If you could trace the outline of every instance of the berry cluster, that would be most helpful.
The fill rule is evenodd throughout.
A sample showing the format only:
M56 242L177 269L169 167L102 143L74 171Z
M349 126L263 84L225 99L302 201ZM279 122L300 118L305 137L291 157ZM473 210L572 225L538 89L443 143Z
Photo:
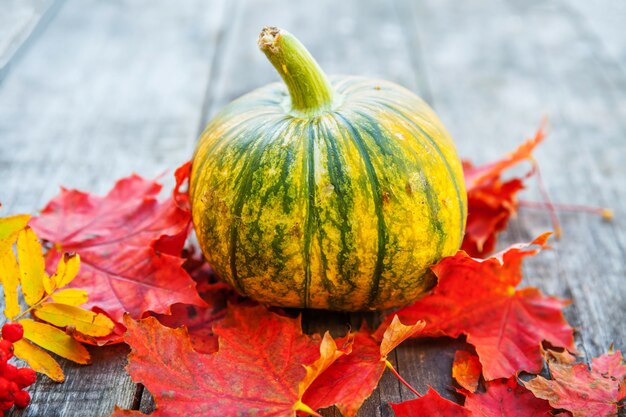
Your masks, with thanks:
M13 357L13 343L22 339L24 331L22 325L18 323L6 323L2 328L2 339L0 339L0 410L8 410L14 405L20 408L25 408L30 403L30 394L23 389L29 386L35 382L36 378L36 374L31 368L18 368L8 362L9 359Z

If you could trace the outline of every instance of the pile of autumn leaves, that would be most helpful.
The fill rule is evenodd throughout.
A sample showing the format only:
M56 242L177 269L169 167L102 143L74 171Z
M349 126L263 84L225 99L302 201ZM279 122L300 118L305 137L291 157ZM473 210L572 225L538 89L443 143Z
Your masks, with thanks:
M561 313L568 302L544 295L535 288L517 288L522 279L521 262L546 247L547 233L529 243L514 245L497 254L486 257L494 248L497 233L505 228L518 206L516 195L524 186L522 178L502 180L502 171L524 160L532 160L531 152L544 136L541 131L501 161L477 167L464 164L468 192L469 214L463 250L432 267L439 283L428 296L387 316L376 330L365 327L339 338L303 334L300 321L277 309L269 309L237 294L232 288L216 280L211 269L186 242L191 228L187 195L181 189L188 179L190 164L178 168L172 197L159 202L160 184L134 176L120 180L104 198L65 188L34 218L15 216L0 220L0 275L4 289L6 318L24 325L24 339L15 344L15 354L35 370L57 381L63 381L62 369L44 349L78 363L89 363L89 354L81 343L101 345L125 341L132 348L127 369L134 381L143 383L155 398L158 407L153 416L272 416L319 415L314 411L335 405L344 416L354 416L376 387L385 369L391 370L418 398L391 406L397 416L614 416L626 392L626 368L619 350L594 359L591 368L575 362L573 332ZM463 406L450 402L431 389L422 396L403 380L387 359L390 352L407 338L448 336L453 338L466 336L467 348L456 353L451 373L458 384L457 391L465 398ZM521 372L539 374L547 362L551 379L538 376L525 382L518 378ZM116 410L113 416L141 416L139 411ZM20 287L27 307L23 310L17 300Z

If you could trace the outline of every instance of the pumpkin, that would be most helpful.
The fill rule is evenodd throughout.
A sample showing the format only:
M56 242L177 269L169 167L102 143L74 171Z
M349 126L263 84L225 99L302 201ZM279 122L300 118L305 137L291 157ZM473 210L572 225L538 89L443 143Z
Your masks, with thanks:
M217 273L242 293L268 305L352 311L382 309L406 305L424 293L433 283L428 268L443 257L456 253L464 235L467 207L462 168L450 136L431 108L413 93L393 83L351 76L326 77L309 52L292 34L277 28L265 27L259 38L259 46L284 80L259 88L230 103L210 122L200 139L193 157L190 188L193 222L202 251Z

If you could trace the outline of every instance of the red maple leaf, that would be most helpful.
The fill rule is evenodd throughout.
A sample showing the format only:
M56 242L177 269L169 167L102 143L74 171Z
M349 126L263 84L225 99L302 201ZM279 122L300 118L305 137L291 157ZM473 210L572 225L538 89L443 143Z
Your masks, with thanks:
M60 194L48 203L39 216L30 222L40 237L50 242L52 246L47 255L47 265L56 265L57 259L65 252L75 252L81 255L81 270L71 285L89 291L89 300L86 307L103 309L113 320L120 321L125 312L136 318L148 311L166 313L173 303L204 304L196 293L195 284L182 267L183 259L179 256L189 230L190 216L188 211L180 207L173 197L160 202L156 199L162 185L135 175L118 181L104 198L75 190L62 189Z
M529 391L518 383L516 378L511 378L507 380L502 379L491 381L485 381L485 393L465 393L466 397L464 407L468 410L472 412L471 416L500 417L552 417L551 412L552 408L548 402L542 399L537 398Z
M191 208L189 200L188 187L189 180L191 171L192 161L188 161L176 169L174 174L176 181L176 185L173 192L173 197L176 203L180 209L189 213L191 212ZM185 188L185 189L181 191L181 188Z
M473 416L468 410L463 407L440 396L440 394L429 386L428 392L422 397L396 404L392 403L390 404L394 412L396 417L469 417Z
M552 380L539 376L525 383L526 387L533 392L535 396L548 400L553 407L570 411L574 417L584 417L588 416L607 417L617 415L617 403L626 397L625 383L626 368L620 351L603 355L593 360L591 370L583 363L574 364L569 360L565 360L559 355L553 355L549 350L546 357Z
M297 410L317 415L313 410L302 402L302 396L313 380L345 352L337 349L334 341L327 332L324 337L304 335L301 330L300 318L293 319L269 312L265 307L231 305L225 318L214 327L214 332L219 338L219 350L212 354L202 354L193 350L189 336L184 328L172 329L161 325L156 319L151 317L138 322L130 319L125 320L128 330L125 340L132 348L127 369L134 381L143 383L154 396L157 404L157 410L151 415L155 417L184 416L192 417L229 416L294 416ZM142 415L134 413L126 414L119 409L113 416L132 415Z
M350 354L341 357L314 381L303 397L303 402L314 409L324 408L336 405L344 417L351 417L355 415L365 401L376 387L386 367L392 366L387 360L388 354L403 341L421 331L425 325L422 321L410 326L405 326L395 317L384 332L382 341L375 340L369 332L362 330L337 341L339 346L351 339L353 340L352 350Z
M226 316L228 300L232 298L233 291L232 287L220 282L202 284L201 298L207 303L206 307L178 303L171 306L171 314L152 314L162 324L171 328L177 328L185 325L195 351L202 353L212 353L218 351L218 338L213 332L213 325L222 320Z
M534 288L515 289L522 279L521 269L522 259L537 254L541 249L529 249L533 245L544 248L549 235L545 233L529 244L517 244L498 254L484 260L472 258L462 251L453 256L445 258L432 268L438 279L438 284L429 295L395 312L403 323L411 323L424 319L427 325L420 336L446 336L457 337L465 333L468 342L475 347L483 368L483 373L486 379L506 378L521 371L538 372L542 369L541 344L544 340L555 346L564 347L573 350L573 331L564 318L562 311L567 302L556 298L543 296L540 291Z
M478 386L482 368L478 357L475 355L463 350L458 350L455 355L452 368L452 376L460 386L471 392L475 392Z
M532 160L532 152L545 136L542 127L535 133L535 137L528 140L513 152L502 159L495 162L475 167L470 161L463 161L464 173L468 197L468 215L464 240L461 248L473 257L481 257L489 253L494 249L497 233L505 229L511 216L515 214L518 206L517 193L524 188L523 178L515 178L504 182L501 178L502 172L506 169L525 160Z

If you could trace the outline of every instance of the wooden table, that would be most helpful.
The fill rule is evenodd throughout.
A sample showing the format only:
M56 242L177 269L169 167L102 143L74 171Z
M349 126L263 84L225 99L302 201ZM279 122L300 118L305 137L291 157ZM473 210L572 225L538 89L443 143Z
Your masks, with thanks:
M626 349L626 287L625 283L626 213L626 36L622 25L626 17L625 2L573 0L490 0L463 2L453 0L375 1L212 0L160 1L13 0L0 3L0 200L4 205L1 214L34 213L63 186L104 193L116 179L134 172L153 178L190 158L197 136L210 117L230 100L278 77L256 46L256 36L263 25L279 25L297 34L329 73L349 73L389 79L412 89L432 104L457 141L460 154L479 163L495 159L513 149L536 129L543 115L550 118L550 136L536 153L548 189L555 202L595 205L614 208L616 218L611 223L582 213L561 213L563 235L553 249L526 263L526 282L550 294L574 300L565 315L577 329L576 345L587 360L607 350L611 344ZM154 408L150 396L123 371L128 349L123 345L91 350L95 364L86 368L62 361L68 380L59 386L42 376L32 390L33 403L25 412L13 411L10 416L108 416L114 405L148 411ZM452 399L450 368L457 340L407 341L391 358L400 373L422 393L429 384ZM551 228L547 212L523 209L500 240L501 246L517 241L526 241ZM361 411L360 416L392 416L388 403L414 397L388 373ZM360 315L304 312L307 330L344 329L347 322L358 323ZM533 181L524 198L539 199ZM331 409L325 415L340 415Z

